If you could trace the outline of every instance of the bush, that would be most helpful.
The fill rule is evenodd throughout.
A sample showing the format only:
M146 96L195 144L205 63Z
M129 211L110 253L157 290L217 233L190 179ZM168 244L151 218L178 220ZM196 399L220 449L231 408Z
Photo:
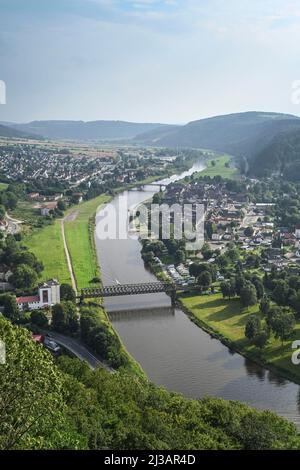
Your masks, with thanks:
M30 316L31 322L38 326L42 328L46 328L48 325L48 319L45 313L46 312L44 312L40 310L35 310L33 311L32 311Z
M81 325L81 338L83 342L110 364L113 368L118 368L125 364L125 358L122 350L120 341L107 324L102 320L99 307L91 306L83 306L81 310L80 327Z

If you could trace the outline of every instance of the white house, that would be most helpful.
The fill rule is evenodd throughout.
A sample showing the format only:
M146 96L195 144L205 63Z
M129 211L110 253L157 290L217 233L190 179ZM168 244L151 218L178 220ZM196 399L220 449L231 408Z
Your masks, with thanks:
M56 304L60 303L60 284L56 279L52 279L40 285L38 291L38 295L34 296L17 297L16 300L19 309L23 311L24 310L34 310L41 309L48 306L52 306Z

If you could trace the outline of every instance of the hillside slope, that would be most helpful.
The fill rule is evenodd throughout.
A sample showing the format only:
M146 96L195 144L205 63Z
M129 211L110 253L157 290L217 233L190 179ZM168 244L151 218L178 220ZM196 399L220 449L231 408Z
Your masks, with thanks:
M153 132L138 137L143 137L145 142L168 147L183 147L206 148L218 151L225 152L238 156L251 156L256 155L258 151L263 149L278 133L291 131L300 128L300 118L290 115L274 113L258 112L247 112L214 117L191 122L186 125L174 129L170 129L168 133L162 136Z
M300 181L300 128L299 130L290 132L280 133L267 145L262 150L257 152L250 162L250 166L249 170L250 174L257 176L262 176L269 175L275 172L280 172L288 181Z
M254 449L300 449L300 440L295 426L269 411L257 411L241 403L206 397L200 400L190 400L126 373L111 374L101 369L91 371L85 363L66 357L54 361L49 353L31 339L29 332L22 328L13 326L4 318L0 316L0 339L6 343L6 362L0 368L0 450L16 449L21 450L89 449L93 450L184 449Z
M23 132L40 135L47 138L54 139L79 140L108 140L131 139L139 134L156 129L167 128L168 124L150 123L136 123L121 121L89 121L91 122L77 121L54 120L52 121L34 121L29 123L21 124L11 123L10 127Z
M0 124L0 137L11 138L23 138L30 137L30 135L28 133L22 132L10 127Z

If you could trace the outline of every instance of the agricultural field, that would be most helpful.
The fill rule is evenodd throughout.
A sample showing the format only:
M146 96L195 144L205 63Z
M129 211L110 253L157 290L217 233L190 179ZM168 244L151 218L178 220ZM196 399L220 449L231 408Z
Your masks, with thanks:
M230 344L237 350L243 354L271 367L290 378L300 382L300 368L292 363L291 358L293 352L292 345L293 340L299 337L300 331L300 321L297 322L295 330L294 337L286 341L282 345L280 340L271 337L268 343L262 351L250 343L244 335L245 325L248 319L251 314L259 314L258 304L247 309L242 306L238 298L227 300L223 299L221 293L210 295L183 296L180 300L184 306L197 320L211 331L215 333L218 338Z

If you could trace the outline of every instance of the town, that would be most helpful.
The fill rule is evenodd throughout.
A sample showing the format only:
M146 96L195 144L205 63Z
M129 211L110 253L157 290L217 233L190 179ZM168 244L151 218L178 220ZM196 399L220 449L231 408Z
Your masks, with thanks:
M188 267L195 260L211 264L216 262L220 255L224 261L224 256L228 250L235 248L244 261L244 265L252 265L264 272L270 273L274 269L278 271L287 268L292 272L300 272L300 231L299 218L297 214L288 226L283 226L284 220L280 221L279 215L277 187L273 196L266 201L257 196L257 187L261 184L256 180L246 180L240 183L218 179L215 183L200 178L197 180L178 182L168 185L166 191L155 195L152 202L171 205L176 204L200 204L204 206L205 214L205 244L200 253L191 253L186 251L184 242L173 240L173 246L169 240L151 241L147 240L143 241L143 256L148 263L156 267L155 272L161 271L165 276L182 285L186 285L196 280L189 273ZM163 263L162 259L168 261L173 254L172 264ZM224 276L218 272L218 280L224 280ZM288 194L284 199L288 201Z
M103 194L110 194L123 185L131 185L138 182L145 182L168 175L172 167L181 170L188 168L190 160L206 155L200 151L183 151L176 154L173 150L165 149L148 149L136 147L91 146L58 144L48 144L42 141L28 142L0 139L0 175L2 191L0 195L0 234L14 234L21 231L21 224L41 226L49 222L52 218L61 217L65 208Z

